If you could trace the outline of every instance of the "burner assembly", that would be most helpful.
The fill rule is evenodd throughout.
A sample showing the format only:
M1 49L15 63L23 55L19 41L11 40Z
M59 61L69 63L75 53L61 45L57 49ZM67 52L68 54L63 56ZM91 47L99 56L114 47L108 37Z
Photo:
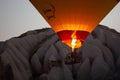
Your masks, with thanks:
M64 60L66 65L67 63L68 65L80 63L80 53L76 53L75 51L71 53L66 56Z

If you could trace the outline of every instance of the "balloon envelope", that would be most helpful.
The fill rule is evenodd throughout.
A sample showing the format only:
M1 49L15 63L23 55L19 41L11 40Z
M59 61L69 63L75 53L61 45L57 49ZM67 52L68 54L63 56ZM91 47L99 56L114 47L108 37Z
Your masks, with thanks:
M31 0L32 3L43 16L46 20L51 26L54 30L56 32L58 32L64 30L79 30L91 32L107 14L116 4L118 2L115 0L91 0L93 1L89 0Z

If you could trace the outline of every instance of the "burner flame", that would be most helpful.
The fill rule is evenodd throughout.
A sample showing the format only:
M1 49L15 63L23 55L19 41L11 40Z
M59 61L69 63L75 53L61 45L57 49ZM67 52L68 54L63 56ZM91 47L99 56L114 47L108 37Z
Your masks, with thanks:
M74 51L74 49L80 47L82 45L80 40L78 38L77 40L76 31L74 31L71 36L72 40L71 44L72 50L73 53Z

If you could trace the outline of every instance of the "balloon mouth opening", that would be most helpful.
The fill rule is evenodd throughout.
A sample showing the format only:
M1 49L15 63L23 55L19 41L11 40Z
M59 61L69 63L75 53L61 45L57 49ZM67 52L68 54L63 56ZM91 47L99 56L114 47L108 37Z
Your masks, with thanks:
M79 30L64 30L62 31L57 32L57 34L59 38L62 42L66 44L70 47L72 48L72 52L74 52L74 49L79 48L81 47L84 41L89 34L91 32Z

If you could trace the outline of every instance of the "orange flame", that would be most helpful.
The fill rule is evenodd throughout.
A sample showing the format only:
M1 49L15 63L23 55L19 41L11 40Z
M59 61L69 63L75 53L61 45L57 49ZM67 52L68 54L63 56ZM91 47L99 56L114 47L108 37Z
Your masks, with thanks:
M75 30L71 36L72 40L71 44L72 50L73 53L74 51L75 50L73 49L78 48L82 45L80 40L78 38L77 40L76 32Z

